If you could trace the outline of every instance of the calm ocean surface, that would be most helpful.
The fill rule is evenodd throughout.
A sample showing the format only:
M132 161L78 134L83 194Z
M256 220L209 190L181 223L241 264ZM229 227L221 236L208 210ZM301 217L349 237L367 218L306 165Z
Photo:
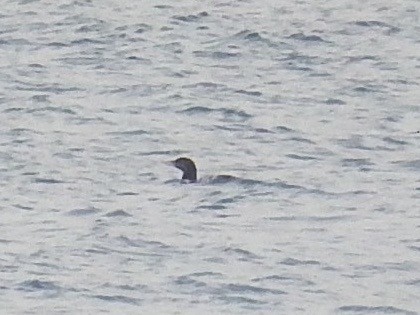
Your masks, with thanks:
M6 0L1 3L0 20L0 314L360 314L420 314L420 4L419 0L393 1L308 1L180 1ZM183 155L195 159L201 176L226 174L238 177L229 183L180 184L181 172L165 163Z

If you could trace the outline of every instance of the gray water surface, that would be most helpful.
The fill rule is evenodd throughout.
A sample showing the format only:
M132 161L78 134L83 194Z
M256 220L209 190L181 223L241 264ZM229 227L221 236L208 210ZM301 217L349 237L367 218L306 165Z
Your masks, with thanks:
M420 307L420 4L417 0L397 1L137 1L5 0L0 8L0 314L418 314ZM226 173L238 178L227 183L202 182L188 185L179 183L180 172L164 163L182 155L195 159L201 177Z

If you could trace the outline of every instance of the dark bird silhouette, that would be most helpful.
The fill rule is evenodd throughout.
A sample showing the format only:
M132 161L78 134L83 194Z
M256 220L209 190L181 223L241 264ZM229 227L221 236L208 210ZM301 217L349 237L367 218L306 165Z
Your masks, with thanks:
M179 169L183 172L182 179L184 180L188 180L191 182L196 182L197 180L197 170L195 164L191 159L183 157L182 157L170 162L172 163L172 165Z

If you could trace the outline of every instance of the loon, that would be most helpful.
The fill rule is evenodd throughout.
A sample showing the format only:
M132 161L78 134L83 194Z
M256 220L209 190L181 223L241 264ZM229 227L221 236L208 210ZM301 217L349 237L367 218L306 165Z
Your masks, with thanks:
M191 159L184 157L180 157L173 161L171 161L172 165L179 169L183 172L182 180L187 180L191 182L196 182L197 180L197 170L195 164Z
M197 182L197 169L195 164L190 158L184 157L180 157L173 161L169 162L172 165L179 169L183 172L182 180L191 183ZM204 178L204 182L211 183L225 183L234 180L236 177L229 175L219 175L217 176L213 176Z

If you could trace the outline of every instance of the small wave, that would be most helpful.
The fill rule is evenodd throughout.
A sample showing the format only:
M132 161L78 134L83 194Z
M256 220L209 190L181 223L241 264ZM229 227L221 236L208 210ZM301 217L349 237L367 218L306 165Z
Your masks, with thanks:
M26 109L22 107L11 107L3 110L4 113L15 112L20 112Z
M261 33L249 30L244 30L232 36L231 39L241 40L245 42L251 43L251 44L255 42L256 43L261 44L261 43L265 44L269 47L274 48L278 48L279 45L276 43L261 35Z
M13 206L19 209L24 210L31 210L35 209L33 207L25 206L18 204L14 204Z
M19 46L30 46L32 43L29 41L25 39L21 38L11 38L13 39L6 40L2 39L1 41L0 39L0 45L4 45Z
M117 240L128 246L132 247L136 247L142 248L148 246L155 247L161 249L169 249L172 247L168 245L161 242L155 241L151 241L140 239L134 239L134 240L125 236L120 236L116 238L118 239Z
M410 311L398 308L391 306L372 306L354 305L351 305L347 306L342 306L338 308L338 311L344 312L348 312L360 314L379 314L377 313L386 314L396 314L413 315L417 315L417 313L413 311Z
M190 107L182 111L184 113L198 114L205 113L209 113L217 110L202 106L192 106L194 107Z
M131 217L132 215L122 210L118 210L110 212L109 212L103 216L110 217Z
M261 257L247 250L242 249L240 248L236 248L228 247L222 250L224 251L224 252L229 254L233 254L239 256L240 260L246 261L258 259L261 259Z
M136 56L131 55L131 56L126 57L127 60L131 60L136 61L137 66L138 64L151 65L152 63L153 62L149 59ZM121 89L125 91L121 91L126 93L127 89Z
M190 278L188 275L182 275L184 276L180 276L175 279L174 283L178 285L187 285L195 287L205 287L207 283Z
M234 124L229 125L231 126L215 125L213 127L220 130L229 131L240 131L244 130L244 126L242 125Z
M173 9L173 6L169 5L155 5L154 7L158 9Z
M118 131L113 132L109 132L105 133L108 135L117 135L132 136L148 134L148 132L144 130L138 129L136 130Z
M15 82L20 85L16 86L16 90L23 91L30 91L47 92L59 94L67 92L78 92L83 91L82 89L75 87L62 87L58 84L50 84L52 85L44 84L32 84L24 82L19 81L15 81Z
M106 42L94 39L88 38L82 38L77 40L71 41L71 44L76 45L96 44L106 44Z
M286 156L292 159L307 161L310 160L317 160L318 158L310 156L306 156L294 154L287 154Z
M192 84L184 85L183 84L182 88L189 89L196 89L203 90L207 92L214 92L212 93L219 91L225 91L227 90L227 86L223 84L218 84L218 83L203 81L205 82L200 82Z
M244 36L244 40L245 39L253 41L262 41L263 39L259 33L257 32L250 32Z
M297 33L290 35L289 38L294 39L305 41L326 42L320 36L314 35L306 35L302 33Z
M420 170L420 159L416 159L418 160L404 161L398 161L392 162L395 164L399 164L404 167L416 170Z
M214 204L212 205L203 205L196 208L197 209L216 210L222 210L226 209L226 206L222 205Z
M345 105L346 103L346 102L339 99L331 98L329 98L325 100L324 103L328 105Z
M53 112L67 114L71 115L75 115L78 114L74 111L70 109L58 107L49 106L45 106L47 107L44 107L33 109L28 110L28 113L47 112ZM40 101L42 96L36 95L38 96L32 96L38 98L37 101Z
M119 295L92 295L91 297L99 299L104 301L111 302L117 302L121 303L128 304L138 305L141 300L137 298L133 298L125 296Z
M243 293L252 292L250 293L267 294L267 293L274 294L286 294L286 292L281 290L273 289L269 289L252 285L242 284L232 284L232 283L224 286L224 290L225 289L232 292Z
M416 286L420 288L420 279L416 279L414 280L406 281L405 283L408 285Z
M308 286L314 286L316 283L312 281L303 279L303 278L295 276L285 276L275 275L272 275L263 277L255 278L254 278L250 281L255 282L265 282L276 283L280 282L283 284L297 284L301 286L307 287Z
M136 192L121 192L116 194L118 196L136 196L140 194ZM151 174L149 173L147 174L146 175L146 176L150 176ZM141 175L145 176L144 174Z
M403 140L400 140L389 137L384 137L382 140L390 144L397 145L408 145L409 143Z
M73 66L87 66L92 65L97 66L98 62L98 58L96 57L65 57L61 58L57 58L57 61L60 61L68 65ZM110 60L104 60L104 62L110 62Z
M383 93L383 91L385 87L381 85L377 85L367 84L364 86L360 86L353 88L353 92L354 91L357 93Z
M230 305L234 303L249 305L260 305L267 304L267 302L251 298L244 297L240 296L232 296L226 295L222 295L218 297L218 299L225 302Z
M292 266L303 265L320 265L320 263L319 261L311 260L301 260L293 258L286 258L280 262L280 264Z
M233 52L215 51L195 51L193 52L196 57L206 58L219 59L224 59L240 57L242 55L239 53Z
M49 99L49 95L43 94L41 95L34 95L30 98L35 102L44 103L51 103Z
M53 184L58 184L65 183L64 181L50 178L35 178L34 181L36 183Z
M253 130L257 133L263 133L267 134L268 133L273 134L274 132L268 129L264 128L256 128Z
M151 25L143 23L139 23L141 24L136 24L135 27L137 28L135 32L135 33L140 34L144 33L144 32L153 30L153 27Z
M57 42L51 42L47 44L47 46L59 48L69 47L70 45L65 43Z
M315 144L316 143L311 140L306 138L300 137L291 137L284 140L289 141L293 141L298 142L311 144Z
M205 11L203 11L195 15L178 15L172 16L173 19L178 21L187 22L195 22L199 20L204 17L207 17L209 14Z
M266 218L269 220L278 221L313 221L317 222L332 221L343 221L354 217L352 216L347 215L327 216L297 216L292 215L288 216L284 216L270 217Z
M218 278L222 278L224 274L217 272L205 271L207 272L198 272L190 274L189 276L198 277L209 277L207 276Z
M373 20L369 20L371 21L357 21L353 24L362 27L371 28L375 28L384 29L386 32L388 34L400 32L402 30L398 27L396 27L387 23L379 21Z
M245 198L245 197L241 195L237 195L239 196L236 196L232 198L223 198L217 201L218 203L227 204L233 203L239 201L237 200L241 200Z
M363 55L359 56L351 56L347 57L347 63L359 63L361 61L379 61L379 58L377 56L367 55Z
M57 291L61 289L62 288L54 283L55 282L36 280L29 280L23 282L19 284L19 290L27 291L32 292L50 290Z
M169 155L171 156L176 155L180 155L186 153L185 151L178 150L174 150L172 151L155 151L139 152L138 155L143 156L163 155ZM149 174L148 172L147 174Z
M192 114L216 113L222 113L225 118L230 119L238 119L245 120L250 118L253 116L242 110L233 109L229 108L212 108L201 106L194 106L188 108L181 111L181 113Z
M370 159L364 158L353 158L355 159L350 158L348 159L343 159L341 160L342 166L348 167L351 166L361 167L362 166L371 166L375 164L371 162Z
M67 215L76 216L80 216L91 215L96 213L100 211L99 210L95 208L91 207L93 208L77 209L75 209L67 212Z
M293 129L289 128L285 126L279 125L278 127L277 125L275 129L278 131L283 132L293 132Z
M408 248L415 251L420 252L420 246L408 246Z
M273 294L286 294L286 292L281 290L275 289L271 289L255 286L249 285L229 284L224 286L224 288L232 292L244 293L248 292L255 293L264 294L268 293Z
M32 63L28 64L29 69L30 68L39 69L43 69L47 68L45 66L40 64L41 63Z
M219 110L222 111L225 116L235 116L240 118L247 119L252 117L253 116L249 114L242 110L230 109L226 109L224 108Z
M262 96L262 92L256 91L252 91L242 90L243 89L235 91L236 93L243 94L251 96Z

